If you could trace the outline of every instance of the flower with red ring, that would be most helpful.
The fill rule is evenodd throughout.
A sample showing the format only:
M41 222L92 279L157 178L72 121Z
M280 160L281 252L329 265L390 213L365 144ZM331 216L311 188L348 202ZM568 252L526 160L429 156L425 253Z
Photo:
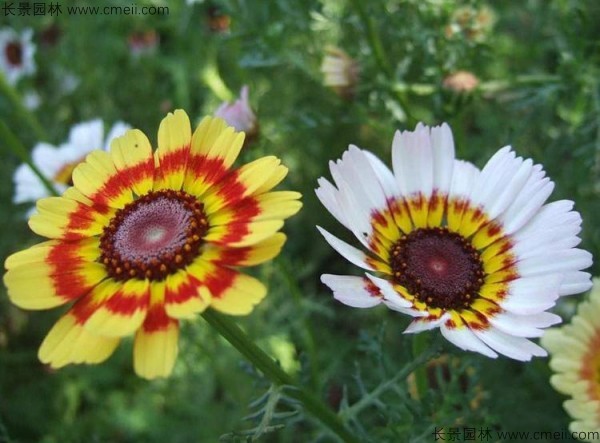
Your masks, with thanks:
M179 110L163 119L158 132L158 149L154 153L147 137L140 130L130 130L113 141L110 152L95 150L73 170L73 184L62 196L41 199L28 224L34 232L51 240L12 255L6 260L4 281L11 301L23 309L46 309L72 302L72 306L49 332L39 351L40 360L56 368L72 363L97 363L109 358L123 336L134 334L134 370L144 378L165 377L172 371L178 350L179 320L192 318L209 308L231 315L247 315L265 297L266 289L260 281L239 271L240 267L256 265L271 259L279 253L286 239L280 231L285 220L301 208L298 192L271 190L287 175L287 170L275 156L263 157L238 168L232 168L244 141L244 135L217 118L205 118L193 133L186 113Z
M559 316L545 311L554 305L559 297L585 291L591 286L590 275L580 271L592 265L591 254L578 248L581 217L572 208L574 203L564 200L545 204L554 187L540 165L519 157L508 147L499 150L481 170L467 162L456 160L452 134L448 125L430 128L419 124L414 132L397 132L392 145L393 173L371 152L351 146L338 161L329 163L335 185L323 178L319 179L318 198L334 217L355 235L367 252L361 251L319 227L327 242L350 262L368 271L364 277L324 274L321 279L333 292L335 298L346 305L364 308L384 304L393 310L407 314L414 318L406 332L419 332L439 327L444 337L458 347L495 358L499 353L518 360L529 360L533 356L545 356L547 352L527 338L542 336L545 328L561 321Z

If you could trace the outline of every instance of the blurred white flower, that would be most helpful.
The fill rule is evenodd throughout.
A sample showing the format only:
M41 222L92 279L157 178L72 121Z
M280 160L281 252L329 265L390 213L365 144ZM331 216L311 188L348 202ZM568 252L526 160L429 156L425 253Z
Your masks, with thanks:
M25 29L19 34L11 28L2 28L0 31L0 70L5 76L9 84L14 85L21 77L33 74L36 69L34 58L36 47L32 41L33 31L30 29Z
M104 137L104 123L99 119L78 123L71 128L67 142L57 147L43 142L37 144L32 151L32 162L53 185L58 193L64 192L68 186L72 186L71 175L73 170L86 156L91 151L97 149L108 149L112 140L117 137L123 135L131 126L118 121L111 129L106 137ZM14 203L34 202L50 194L39 178L27 164L22 164L16 170L13 177L15 185L15 194L13 198Z
M322 62L321 71L324 75L324 82L325 86L331 87L337 94L344 98L352 98L355 92L355 87L358 81L359 73L360 70L357 61L350 57L347 53L340 49L335 47L328 47Z
M224 102L226 103L221 104L214 114L217 117L221 118L238 131L242 131L246 133L247 140L257 135L258 133L258 122L255 114L249 104L248 86L244 85L240 92L240 98L232 103Z
M40 105L41 103L41 99L38 93L32 90L26 92L23 96L23 105L29 110L33 110L37 109Z

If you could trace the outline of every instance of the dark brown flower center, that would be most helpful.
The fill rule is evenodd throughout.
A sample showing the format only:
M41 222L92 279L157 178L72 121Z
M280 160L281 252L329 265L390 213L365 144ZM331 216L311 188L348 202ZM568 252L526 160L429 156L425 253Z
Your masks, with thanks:
M20 66L22 63L22 57L23 55L22 46L19 41L15 42L14 41L8 43L5 48L5 54L7 59L11 65L16 66Z
M420 228L403 237L391 247L391 264L394 280L403 286L420 301L426 303L429 307L447 309L462 309L468 307L476 297L483 283L484 271L479 252L474 248L469 240L456 233L451 232L444 228Z
M194 197L182 191L163 190L148 193L118 211L105 229L100 239L101 261L107 268L109 276L117 280L138 279L162 280L167 276L188 265L198 256L205 235L208 229L208 223L203 204Z

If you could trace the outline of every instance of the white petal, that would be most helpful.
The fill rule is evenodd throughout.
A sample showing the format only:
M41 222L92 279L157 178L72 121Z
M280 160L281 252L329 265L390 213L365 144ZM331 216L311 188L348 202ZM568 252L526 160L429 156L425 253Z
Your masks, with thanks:
M472 197L473 204L476 206L483 206L489 218L494 219L509 207L515 200L522 190L532 173L533 169L533 163L530 159L524 160L520 157L515 158L514 152L510 151L505 151L502 155L494 156L483 169L480 178L476 184Z
M453 136L450 128L445 122L442 125L431 128L431 141L433 153L433 188L443 194L449 194L453 173L453 169L455 161L455 150Z
M527 277L553 273L558 273L572 271L578 271L587 268L592 265L592 255L587 251L579 249L569 249L558 252L554 252L550 256L542 254L536 255L518 262L517 267L518 273L522 276Z
M555 324L559 323L563 320L559 316L548 312L543 312L532 315L518 315L507 312L505 312L489 317L490 323L499 330L508 334L523 337L540 337L544 333L543 329Z
M377 176L387 198L391 198L394 199L400 196L400 192L397 183L391 170L375 155L369 151L363 150L363 152L368 160Z
M103 149L104 145L103 134L104 136L104 125L101 119L95 119L90 121L79 123L73 126L70 131L69 138L69 144L85 152L96 149Z
M406 131L402 132L396 131L392 145L392 158L393 170L400 189L403 195L408 196L419 192L426 197L430 197L433 187L433 156L429 128L419 123L414 132Z
M422 317L417 318L413 320L410 324L402 333L416 333L424 331L433 329L439 326L447 320L448 320L449 314L444 314L438 318Z
M366 275L368 279L370 279L380 290L387 305L393 305L399 308L410 308L412 305L412 303L404 298L396 292L391 283L387 280L373 276L367 273Z
M452 179L450 187L450 198L468 198L473 190L475 182L480 173L479 169L471 163L460 160L455 160L454 162Z
M548 275L532 277L523 277L510 282L507 297L499 303L502 308L513 313L523 315L533 315L544 311L554 306L559 296L559 290L562 279L562 275L556 274L554 275Z
M511 234L517 231L527 223L540 209L551 194L554 188L554 183L544 176L544 172L539 165L535 165L532 173L523 188L514 201L501 216L500 220L507 234Z
M576 272L571 272L565 273L564 278L560 287L559 295L562 296L577 294L584 292L588 290L592 287L592 282L590 273L578 271Z
M334 298L342 303L352 307L363 308L369 308L377 305L381 303L381 297L369 292L367 285L368 280L363 277L351 276L345 276L326 274L321 275L321 281L333 291Z
M317 228L331 246L341 255L347 260L353 264L367 270L373 270L371 266L366 263L367 256L361 251L336 237L317 225Z
M534 356L547 356L547 352L542 348L525 338L521 337L516 337L502 332L494 328L490 328L481 332L476 330L473 332L485 343L490 347L499 353L520 361L529 361Z
M558 226L548 229L543 229L533 232L526 236L522 236L518 235L513 237L514 243L512 251L520 260L541 253L548 254L552 251L571 248L579 244L581 240L577 236L581 229L579 224L570 223Z
M497 354L482 342L468 327L464 326L460 328L449 328L443 323L440 328L442 335L449 341L461 349L480 353L491 358L496 358Z
M484 205L484 203L498 195L498 191L506 182L503 181L511 171L506 167L513 162L517 161L515 153L511 150L510 145L501 149L494 154L483 168L473 188L471 195L471 200L474 206Z
M322 177L318 179L319 188L316 189L315 192L320 201L331 214L343 225L347 228L350 229L350 228L345 218L339 203L339 198L340 198L338 189L325 178Z
M581 224L581 218L577 212L573 212L571 211L574 205L573 201L561 200L544 205L535 216L520 229L515 235L519 238L524 238L539 230L550 228L566 224L577 223Z

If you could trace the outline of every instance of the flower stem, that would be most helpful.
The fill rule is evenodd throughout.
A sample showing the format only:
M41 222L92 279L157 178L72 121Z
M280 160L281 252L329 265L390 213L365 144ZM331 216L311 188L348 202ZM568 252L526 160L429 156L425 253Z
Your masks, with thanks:
M386 391L394 387L399 381L406 379L410 373L419 369L422 365L430 360L434 356L439 353L439 347L432 347L415 356L412 361L406 365L392 378L383 382L372 391L364 396L358 401L341 413L341 416L345 419L350 419L355 418L357 414L376 401Z
M12 132L3 120L0 120L0 139L3 143L2 144L7 147L25 163L30 167L51 195L58 196L59 194L50 182L42 173L37 166L33 163L27 150L19 140L16 135Z
M376 24L365 8L366 2L362 0L349 0L356 11L362 23L365 30L368 42L377 64L380 70L384 75L391 86L395 81L395 74L393 69L389 63L388 58L385 53L381 39L377 31ZM408 126L412 126L416 121L409 111L404 92L392 87L391 90L406 117L406 122Z
M415 367L415 380L418 398L422 401L424 398L428 389L428 385L426 367L424 366ZM413 338L413 360L415 360L421 355L423 355L429 344L429 334L416 334Z
M305 408L310 413L340 438L343 442L358 442L355 438L345 427L338 416L315 395L305 390L268 355L261 349L237 326L233 320L208 308L201 316L213 327L231 344L266 376L273 382L279 385L287 385L293 388L286 392L289 396L299 400Z
M0 92L8 98L12 105L14 113L16 117L26 122L33 132L38 141L43 141L48 139L45 131L34 115L24 106L21 98L14 88L10 86L3 75L0 75Z

